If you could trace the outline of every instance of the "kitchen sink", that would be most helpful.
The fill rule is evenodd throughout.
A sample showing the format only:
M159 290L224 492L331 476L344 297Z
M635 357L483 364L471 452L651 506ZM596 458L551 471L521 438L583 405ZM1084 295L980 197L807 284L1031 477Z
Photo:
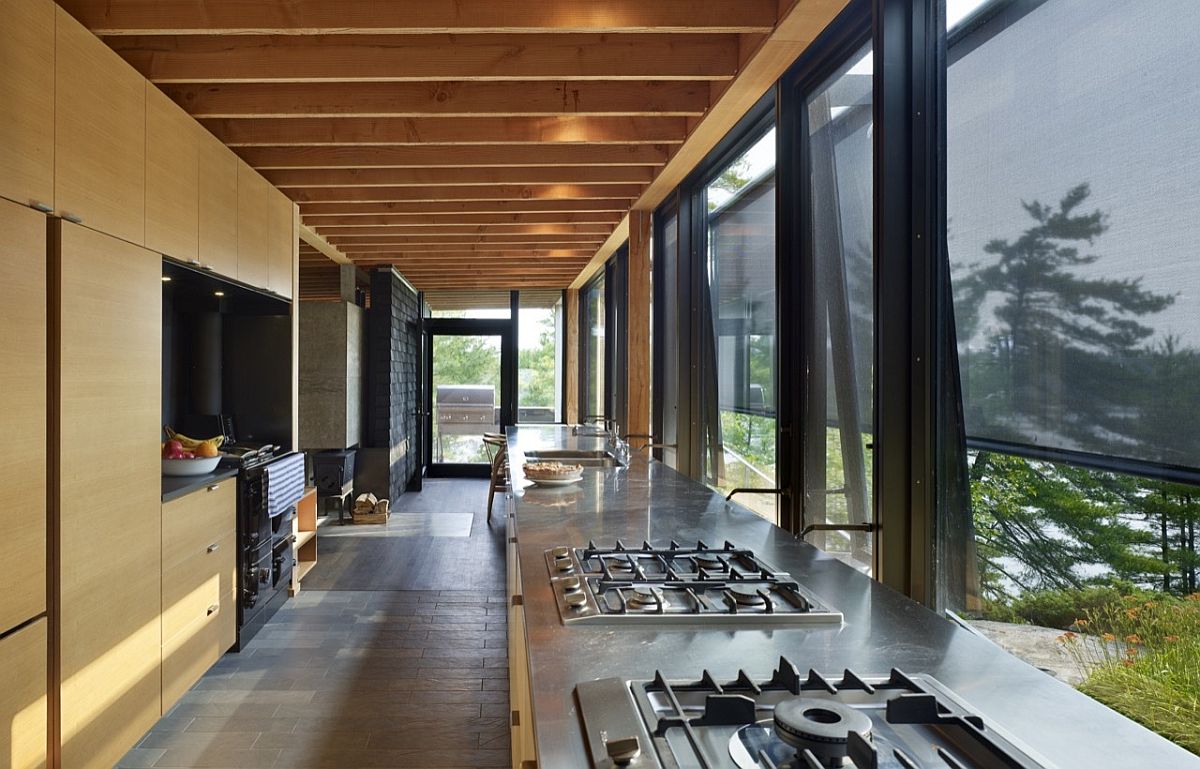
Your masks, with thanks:
M576 464L586 467L617 467L621 465L614 456L606 451L600 450L579 450L545 449L524 452L525 460L529 462L547 462L554 461L566 464Z

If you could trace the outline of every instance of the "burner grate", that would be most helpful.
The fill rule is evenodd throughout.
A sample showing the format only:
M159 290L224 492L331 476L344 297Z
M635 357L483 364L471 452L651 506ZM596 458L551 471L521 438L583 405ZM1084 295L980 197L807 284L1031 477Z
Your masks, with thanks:
M757 681L741 669L733 681L720 683L705 669L698 681L670 682L660 670L652 680L630 684L633 697L664 766L694 766L700 769L718 769L731 765L730 756L714 749L714 742L704 736L707 729L761 728L774 714L776 735L782 730L783 706L805 696L810 711L827 714L835 721L838 709L867 727L843 733L840 749L831 750L828 736L817 736L807 748L803 738L786 742L793 747L781 753L784 741L776 740L771 750L761 749L753 756L754 766L764 769L826 769L839 766L868 769L1047 769L966 710L933 679L911 677L894 668L887 678L867 680L846 669L838 680L809 669L806 675L783 656L769 680ZM904 742L879 736L879 728L889 735L907 728L923 729L937 738L922 737ZM876 737L871 736L872 721L878 721Z

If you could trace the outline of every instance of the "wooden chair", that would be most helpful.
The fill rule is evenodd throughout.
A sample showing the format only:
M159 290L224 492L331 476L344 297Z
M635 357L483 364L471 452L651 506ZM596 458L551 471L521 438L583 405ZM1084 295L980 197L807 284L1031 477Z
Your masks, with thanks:
M507 456L507 440L504 435L493 433L484 433L483 440L491 465L487 511L487 521L491 523L493 515L494 497L497 491L504 491L507 485L507 473L508 469Z

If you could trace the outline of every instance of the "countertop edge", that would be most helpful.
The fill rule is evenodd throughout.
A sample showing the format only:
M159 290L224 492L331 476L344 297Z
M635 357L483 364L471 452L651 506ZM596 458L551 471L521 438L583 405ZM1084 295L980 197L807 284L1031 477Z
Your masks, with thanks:
M162 487L161 502L165 503L185 496L214 483L236 476L238 472L237 468L219 468L214 472L199 476L162 476Z

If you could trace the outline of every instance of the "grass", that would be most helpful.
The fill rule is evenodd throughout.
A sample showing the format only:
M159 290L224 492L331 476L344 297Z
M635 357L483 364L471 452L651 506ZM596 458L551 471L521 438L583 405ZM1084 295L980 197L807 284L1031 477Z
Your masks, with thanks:
M1148 600L1135 596L1086 612L1087 616L1075 622L1075 631L1069 631L1059 638L1084 673L1085 679L1079 688L1087 694L1200 756L1200 596L1199 592L1184 599L1165 597Z

